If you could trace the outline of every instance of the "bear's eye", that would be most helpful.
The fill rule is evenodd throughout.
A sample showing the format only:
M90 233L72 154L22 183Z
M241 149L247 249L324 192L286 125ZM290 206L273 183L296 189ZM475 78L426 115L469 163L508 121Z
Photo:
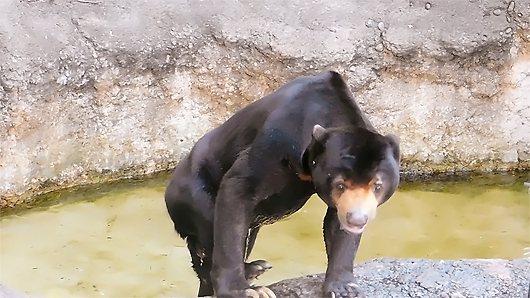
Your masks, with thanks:
M344 191L345 187L344 184L340 183L336 184L335 188L340 191Z
M382 183L376 183L374 186L374 191L376 192L380 191L382 187Z

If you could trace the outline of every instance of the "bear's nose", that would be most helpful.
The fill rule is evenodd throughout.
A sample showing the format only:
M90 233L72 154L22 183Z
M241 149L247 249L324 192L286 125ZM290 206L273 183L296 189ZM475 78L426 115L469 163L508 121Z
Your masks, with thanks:
M350 212L346 213L346 218L349 225L359 228L363 228L366 224L368 220L368 216L363 212L358 210Z

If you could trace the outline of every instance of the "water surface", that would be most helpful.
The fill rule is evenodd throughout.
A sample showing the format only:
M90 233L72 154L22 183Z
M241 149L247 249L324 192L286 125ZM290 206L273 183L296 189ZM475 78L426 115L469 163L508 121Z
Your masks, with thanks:
M192 270L188 251L183 240L178 237L166 212L163 195L168 175L140 182L123 182L77 190L69 190L49 195L50 200L39 207L2 216L0 220L0 283L26 293L46 297L139 297L192 296L196 294L198 282ZM522 180L508 175L500 177L476 178L458 182L403 183L392 199L380 207L377 218L365 231L359 252L357 262L379 257L451 259L472 258L522 258L524 247L530 246L530 199ZM314 195L302 210L285 220L262 229L250 259L267 259L275 267L259 279L258 284L266 284L306 274L320 273L325 270L326 260L322 234L322 222L326 206Z

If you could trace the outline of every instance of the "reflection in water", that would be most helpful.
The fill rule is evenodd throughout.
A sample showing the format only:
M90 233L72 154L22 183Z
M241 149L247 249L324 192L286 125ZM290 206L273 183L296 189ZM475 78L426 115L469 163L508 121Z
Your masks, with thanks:
M142 185L121 184L112 188L113 192L67 192L62 194L62 203L1 217L0 226L0 283L26 293L48 297L137 297L192 296L196 294L198 282L192 270L189 255L184 243L173 230L165 209L163 195L166 179ZM365 231L359 252L357 262L383 256L389 257L449 259L472 258L523 258L523 249L530 246L530 228L529 197L522 182L517 181L503 186L488 185L483 180L478 182L411 184L403 184L394 197L380 208L377 218ZM322 222L326 206L314 196L303 209L288 219L262 229L250 259L267 259L275 267L259 279L258 284L267 284L287 278L324 271L326 262L322 233Z

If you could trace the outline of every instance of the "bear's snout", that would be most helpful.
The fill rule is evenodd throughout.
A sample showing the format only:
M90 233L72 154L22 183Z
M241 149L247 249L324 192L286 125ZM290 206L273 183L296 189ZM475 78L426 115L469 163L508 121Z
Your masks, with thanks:
M378 202L375 195L369 187L358 187L354 188L348 188L334 198L334 202L337 209L337 215L343 230L356 234L362 233L368 223L375 218Z
M346 217L347 224L355 228L363 229L366 224L367 224L368 220L368 215L361 210L354 210L350 212L347 212Z
M340 224L342 229L348 232L355 234L359 234L363 232L366 226L371 219L369 215L365 210L359 209L355 209L346 213L340 212L338 215Z

